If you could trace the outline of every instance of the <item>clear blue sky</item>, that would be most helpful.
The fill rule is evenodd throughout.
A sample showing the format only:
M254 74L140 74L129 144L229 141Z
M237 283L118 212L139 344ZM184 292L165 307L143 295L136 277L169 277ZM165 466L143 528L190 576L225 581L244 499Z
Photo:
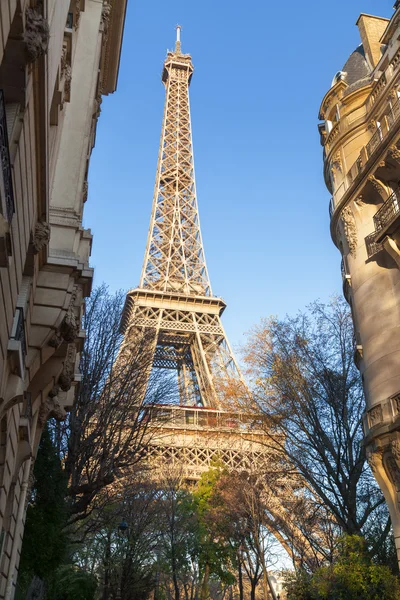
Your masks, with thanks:
M95 269L95 283L107 282L112 290L134 288L139 282L150 217L165 91L160 79L166 49L174 46L175 24L182 24L182 50L192 55L195 70L191 86L191 107L198 199L206 258L214 294L222 296L228 304L223 319L231 343L235 346L243 341L243 334L263 316L293 313L315 299L327 300L333 293L341 293L340 256L330 239L328 211L329 194L324 185L322 173L322 153L317 130L319 105L335 74L360 42L355 23L360 12L391 17L393 0L337 0L333 3L311 0L307 2L255 0L240 3L236 0L156 0L141 2L129 0L117 93L104 99L90 168L89 198L85 208L84 225L92 229L94 240L91 262Z

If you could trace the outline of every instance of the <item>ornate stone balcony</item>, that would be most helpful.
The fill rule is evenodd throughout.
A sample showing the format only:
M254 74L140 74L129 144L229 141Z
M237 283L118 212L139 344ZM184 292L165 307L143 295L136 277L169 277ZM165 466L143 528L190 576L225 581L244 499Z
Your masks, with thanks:
M367 254L368 258L370 258L374 256L383 249L383 248L382 244L376 242L375 240L376 236L376 232L374 230L374 232L368 235L365 239L366 248L367 250Z
M392 233L399 225L398 221L400 214L399 198L400 194L400 190L395 190L373 217L375 228L375 242L381 242L385 236Z
M400 100L396 99L388 108L381 120L380 124L375 131L366 145L362 147L359 155L356 160L347 172L341 185L335 191L333 202L333 206L330 210L331 218L335 207L347 191L353 184L360 179L367 166L377 155L382 145L395 128L399 128L400 118Z

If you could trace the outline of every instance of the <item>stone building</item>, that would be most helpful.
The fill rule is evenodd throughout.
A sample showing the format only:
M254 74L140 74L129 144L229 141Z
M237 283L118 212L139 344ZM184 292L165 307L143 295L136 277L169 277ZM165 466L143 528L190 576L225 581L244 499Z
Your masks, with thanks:
M114 92L116 88L126 5L126 0L1 0L0 5L0 397L0 598L13 598L24 524L24 515L31 471L43 427L50 415L61 419L74 400L74 387L79 380L77 364L85 333L79 329L84 298L90 293L93 273L89 265L92 238L90 230L82 228L83 207L88 195L88 165L94 142L102 95Z
M325 182L332 196L329 208L332 238L342 255L343 291L352 311L357 343L355 360L362 377L366 399L366 411L364 415L364 433L369 463L388 503L394 529L397 551L400 558L400 202L400 3L397 1L392 19L361 14L357 22L361 41L341 70L337 72L322 102L319 117L324 121L319 127L323 149Z

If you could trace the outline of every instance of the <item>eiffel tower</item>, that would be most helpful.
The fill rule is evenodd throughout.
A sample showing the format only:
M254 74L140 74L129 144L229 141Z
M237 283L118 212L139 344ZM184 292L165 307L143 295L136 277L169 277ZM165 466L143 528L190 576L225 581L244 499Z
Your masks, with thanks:
M201 234L196 192L189 98L189 87L193 72L191 56L181 52L180 29L178 25L175 50L167 53L162 75L162 80L166 89L166 96L151 219L144 262L139 287L128 292L123 314L121 328L122 332L147 329L154 330L155 342L153 368L172 369L176 370L181 405L217 408L221 405L216 382L228 377L242 379L220 318L226 306L223 300L213 295L206 265Z
M145 332L151 332L151 361L145 360L155 369L174 370L177 376L179 401L174 405L158 404L146 412L152 432L142 448L156 478L157 469L166 464L182 465L186 481L195 481L218 459L230 470L252 470L256 464L262 469L279 472L271 435L266 436L265 425L249 414L242 414L238 408L227 408L225 400L226 391L220 382L234 381L237 389L248 393L222 324L221 316L227 305L222 299L213 295L207 270L201 234L196 191L189 98L189 88L193 72L191 56L181 52L180 29L178 25L175 50L167 53L162 74L166 96L149 233L139 287L128 292L121 320L121 331L124 335L123 348L127 349L138 341ZM298 478L284 475L276 482L276 487L270 498L271 530L290 554L290 542L296 545L298 552L312 556L310 545L293 522L291 508L295 499L293 491L299 487Z

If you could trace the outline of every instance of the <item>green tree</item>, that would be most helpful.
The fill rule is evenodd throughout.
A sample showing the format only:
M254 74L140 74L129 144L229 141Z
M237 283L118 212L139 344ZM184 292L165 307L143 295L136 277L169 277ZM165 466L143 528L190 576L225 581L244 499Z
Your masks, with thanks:
M295 576L289 576L286 587L289 600L400 600L400 585L399 578L391 572L388 566L374 564L368 552L366 540L358 535L343 536L339 545L339 553L337 559L329 566L321 567L311 576L301 571Z
M202 580L200 596L201 600L207 600L209 596L209 581L211 576L216 576L223 584L230 585L236 581L232 572L235 562L236 554L227 534L228 530L224 510L215 510L218 504L221 509L221 504L215 496L219 496L218 483L225 471L217 464L202 475L193 494L193 512L197 512L198 534L198 553L199 567Z
M67 485L67 479L63 470L60 459L53 444L48 426L46 427L41 438L34 469L34 483L31 490L27 513L23 545L19 571L19 582L18 586L20 599L34 577L46 582L62 563L66 557L68 539L65 530L68 512L65 500Z

